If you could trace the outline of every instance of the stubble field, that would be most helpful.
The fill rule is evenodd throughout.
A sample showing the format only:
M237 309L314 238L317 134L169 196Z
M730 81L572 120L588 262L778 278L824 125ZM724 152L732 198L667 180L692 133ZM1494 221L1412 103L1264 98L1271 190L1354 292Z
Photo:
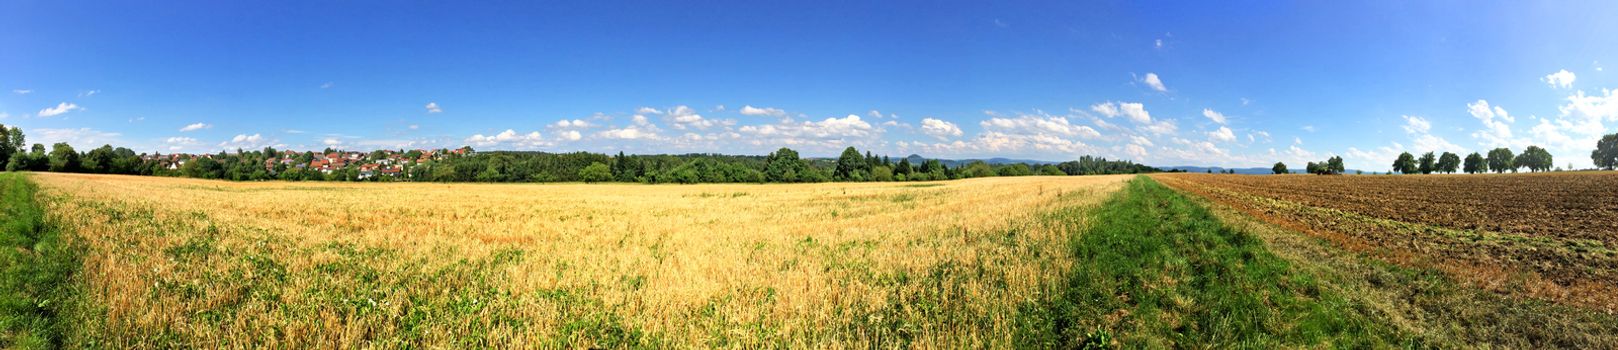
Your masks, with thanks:
M1173 187L1227 204L1254 216L1332 241L1335 245L1403 265L1442 270L1461 281L1496 292L1586 308L1610 314L1618 309L1618 220L1618 172L1493 175L1357 176L1219 176L1199 174L1163 174L1155 177Z
M583 185L240 183L164 178L41 173L29 176L39 185L43 207L69 243L84 250L77 312L60 316L79 327L65 337L65 345L220 347L490 346L552 347L648 345L727 346L746 344L795 347L894 344L976 347L1011 343L1020 309L1041 309L1041 290L1053 290L1073 263L1068 234L1074 221L1039 220L1041 213L1096 205L1125 183L1127 176L991 178L916 184L708 185L673 186Z

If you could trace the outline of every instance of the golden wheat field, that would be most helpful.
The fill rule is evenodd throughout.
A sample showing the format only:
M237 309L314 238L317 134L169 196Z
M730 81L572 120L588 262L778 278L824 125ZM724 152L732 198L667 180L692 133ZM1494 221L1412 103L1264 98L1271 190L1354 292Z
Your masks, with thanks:
M979 347L1008 343L1017 309L1031 305L1071 264L1063 227L1039 216L1054 209L1092 206L1123 185L1129 176L988 178L928 183L862 183L754 185L245 183L153 177L36 173L51 219L85 250L79 284L86 286L81 339L95 339L110 347L389 347L397 345L547 347L658 345L678 347L849 347L902 342L931 347Z

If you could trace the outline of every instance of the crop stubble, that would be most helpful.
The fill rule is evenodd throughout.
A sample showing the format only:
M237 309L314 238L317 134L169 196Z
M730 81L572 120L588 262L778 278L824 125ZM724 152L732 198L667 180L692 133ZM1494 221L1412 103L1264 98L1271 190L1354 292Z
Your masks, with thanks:
M1194 174L1162 174L1154 176L1165 184L1218 201L1265 220L1325 238L1342 247L1406 265L1437 268L1473 285L1508 294L1524 293L1529 296L1611 312L1618 308L1618 254L1612 247L1618 244L1618 200L1618 173L1555 173L1504 175L1350 176L1285 175L1281 176L1245 176Z

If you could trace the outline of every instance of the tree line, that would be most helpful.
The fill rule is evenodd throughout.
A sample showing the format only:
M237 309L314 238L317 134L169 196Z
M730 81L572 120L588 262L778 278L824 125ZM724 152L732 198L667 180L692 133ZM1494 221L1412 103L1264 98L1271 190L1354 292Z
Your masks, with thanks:
M1340 156L1333 156L1321 162L1308 162L1305 169L1307 173L1321 175L1335 175L1345 173L1345 166L1343 160ZM1277 162L1271 169L1273 174L1286 174L1290 172L1286 164L1282 162Z
M52 145L48 151L41 143L24 150L25 136L20 129L0 127L0 156L7 171L43 171L168 176L245 181L272 180L311 181L539 182L735 183L780 183L850 181L924 181L996 176L1120 174L1159 172L1157 168L1126 161L1084 156L1077 160L1053 164L965 162L950 166L944 160L914 157L894 159L847 147L837 159L804 158L788 147L763 156L708 154L650 155L605 154L586 152L559 153L500 151L456 153L436 151L443 156L422 158L423 150L372 151L360 160L338 168L321 170L304 166L338 150L328 148L317 154L312 151L295 154L271 148L200 155L139 154L127 148L107 145L81 153L65 142ZM381 176L364 172L358 164L382 161L391 158L412 160L397 175Z
M1459 170L1469 174L1492 172L1501 173L1508 171L1515 173L1524 168L1532 172L1549 171L1553 168L1554 157L1544 148L1532 145L1525 148L1521 154L1516 154L1508 148L1502 147L1487 151L1486 155L1474 151L1463 159L1455 153L1445 152L1436 156L1434 152L1427 152L1418 158L1408 152L1402 152L1394 161L1392 165L1393 171L1406 174L1454 173Z

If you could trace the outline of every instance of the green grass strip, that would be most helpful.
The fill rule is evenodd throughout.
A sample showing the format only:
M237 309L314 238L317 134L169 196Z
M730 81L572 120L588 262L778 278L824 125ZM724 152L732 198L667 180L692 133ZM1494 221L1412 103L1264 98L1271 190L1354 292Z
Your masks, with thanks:
M1031 347L1097 348L1125 347L1166 348L1204 347L1221 348L1330 347L1375 348L1397 347L1401 341L1397 330L1362 313L1360 306L1324 287L1317 276L1302 272L1267 250L1262 239L1221 223L1209 210L1144 176L1132 180L1128 186L1095 210L1071 242L1076 263L1063 290L1050 292L1045 303L1045 313L1027 313L1022 324L1027 339L1046 339L1042 344L1022 344Z
M0 246L0 297L0 348L60 348L70 323L59 321L58 316L67 310L74 291L69 284L70 278L80 265L77 252L64 244L54 229L46 223L44 211L35 199L36 188L24 175L13 173L0 173Z

